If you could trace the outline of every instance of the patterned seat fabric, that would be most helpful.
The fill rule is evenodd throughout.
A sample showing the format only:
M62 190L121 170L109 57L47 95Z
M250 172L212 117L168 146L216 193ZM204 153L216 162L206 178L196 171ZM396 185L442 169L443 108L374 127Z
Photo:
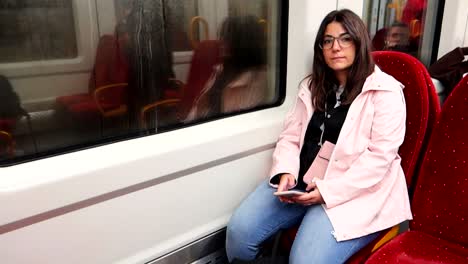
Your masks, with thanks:
M377 263L381 264L388 263L410 264L419 263L468 263L468 248L456 244L450 243L446 241L429 235L423 232L417 231L413 231L409 232L406 232L398 236L385 246L383 252L372 256L367 263Z
M414 220L410 224L410 230L391 241L372 255L366 263L468 263L468 197L467 193L468 187L468 136L468 77L465 77L455 88L443 106L440 117L433 130L418 178L412 204L412 208ZM409 262L399 262L403 255Z

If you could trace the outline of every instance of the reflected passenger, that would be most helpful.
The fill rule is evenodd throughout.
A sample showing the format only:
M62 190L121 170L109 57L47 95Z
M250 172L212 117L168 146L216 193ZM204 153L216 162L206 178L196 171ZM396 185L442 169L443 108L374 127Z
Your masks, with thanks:
M407 25L403 23L396 22L392 24L392 26L388 30L386 35L385 46L385 50L391 50L405 52L410 52L410 34L409 29Z
M220 39L223 43L221 52L223 57L223 62L215 68L213 75L208 81L188 116L186 121L191 121L195 119L203 119L217 116L222 114L249 109L259 105L265 101L267 89L266 54L266 39L264 29L257 18L253 16L241 16L237 17L230 17L225 20L219 32Z

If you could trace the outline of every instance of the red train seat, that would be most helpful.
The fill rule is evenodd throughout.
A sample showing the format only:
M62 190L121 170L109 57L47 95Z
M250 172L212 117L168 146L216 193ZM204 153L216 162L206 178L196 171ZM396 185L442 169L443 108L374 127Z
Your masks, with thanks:
M468 168L467 164L468 150L467 143L468 121L468 77L464 77L449 96L442 108L441 115L433 130L418 177L415 191L412 202L413 219L410 223L410 230L401 234L385 245L371 256L366 263L468 263L468 226L466 222L468 218L468 196L465 192L468 188Z

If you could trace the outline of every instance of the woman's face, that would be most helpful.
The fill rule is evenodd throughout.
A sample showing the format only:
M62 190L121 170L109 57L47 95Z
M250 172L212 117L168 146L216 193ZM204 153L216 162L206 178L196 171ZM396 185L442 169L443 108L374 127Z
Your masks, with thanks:
M356 52L356 48L353 39L342 25L341 23L334 21L327 25L321 46L326 63L330 68L336 72L347 72L352 65L355 59Z

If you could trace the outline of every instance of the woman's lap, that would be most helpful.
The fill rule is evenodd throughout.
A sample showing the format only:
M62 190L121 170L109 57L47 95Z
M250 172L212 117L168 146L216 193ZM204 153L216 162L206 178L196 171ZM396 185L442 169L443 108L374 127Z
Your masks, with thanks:
M294 264L309 263L342 263L348 258L375 238L378 234L373 234L356 239L341 242L337 242L332 234L333 228L324 210L321 205L305 207L301 205L283 203L272 193L276 190L271 188L267 182L263 182L245 199L234 213L228 225L226 244L227 255L230 261L236 258L243 260L251 260L255 258L258 252L260 244L280 230L291 227L303 218L290 254L290 263Z
M333 227L321 204L320 205L310 206L302 221L292 247L289 260L289 263L295 264L310 263L315 263L319 264L324 263L343 263L354 254L377 237L378 233L371 234L360 238L337 242L332 233Z
M250 194L241 204L234 213L228 225L226 246L228 257L231 261L231 256L246 260L250 260L254 258L258 252L258 246L281 229L290 227L299 222L306 210L303 206L283 203L272 193L276 190L270 187L267 182L262 182L253 193Z

